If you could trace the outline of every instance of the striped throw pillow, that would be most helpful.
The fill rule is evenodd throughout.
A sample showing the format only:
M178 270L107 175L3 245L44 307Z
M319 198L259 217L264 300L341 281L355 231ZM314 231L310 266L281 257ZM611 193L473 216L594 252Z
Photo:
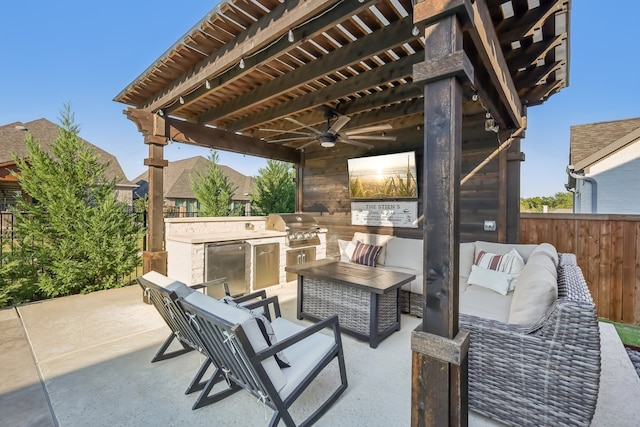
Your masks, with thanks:
M352 262L368 266L374 267L376 264L376 260L382 250L382 246L378 246L366 244L359 241L356 242L356 247L351 258Z
M478 267L501 272L512 274L513 280L511 280L510 291L515 289L517 278L525 264L523 259L515 249L513 249L508 253L503 255L499 255L482 251L479 252L474 263Z

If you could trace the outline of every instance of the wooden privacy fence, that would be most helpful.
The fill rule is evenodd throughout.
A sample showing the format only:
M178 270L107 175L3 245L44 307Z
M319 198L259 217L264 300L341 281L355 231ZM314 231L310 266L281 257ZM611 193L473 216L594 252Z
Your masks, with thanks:
M567 252L576 254L578 263L582 270L597 308L598 316L615 321L633 324L640 324L640 215L588 214L534 214L522 213L520 217L520 243L537 243L548 242L554 245L559 252Z

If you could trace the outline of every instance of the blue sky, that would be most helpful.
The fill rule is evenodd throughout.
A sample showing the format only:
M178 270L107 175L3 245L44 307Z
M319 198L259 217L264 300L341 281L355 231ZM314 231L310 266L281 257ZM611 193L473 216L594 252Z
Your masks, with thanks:
M0 7L0 15L4 17L0 32L0 125L18 121L26 122L41 118L57 123L63 103L70 102L82 137L116 156L129 180L144 172L143 160L149 155L136 126L121 113L127 107L111 100L216 5L216 1L190 0L175 1L157 0L153 2L113 0L103 3L73 0L58 1L33 0L29 1L4 1ZM640 93L637 75L640 70L640 49L637 44L637 18L640 14L640 1L622 0L609 7L597 0L574 0L571 16L570 58L570 85L541 105L528 109L528 129L522 147L527 159L522 165L522 197L551 195L564 190L569 153L570 125L640 117ZM254 175L266 164L263 159L220 152L220 162L248 175ZM177 160L197 155L207 156L207 150L180 144L170 144L164 152L167 160Z

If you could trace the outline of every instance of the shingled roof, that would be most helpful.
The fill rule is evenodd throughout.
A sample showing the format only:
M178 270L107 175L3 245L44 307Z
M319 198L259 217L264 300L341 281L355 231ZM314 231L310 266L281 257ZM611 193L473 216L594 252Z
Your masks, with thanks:
M195 196L190 186L190 177L196 170L205 171L209 164L209 160L201 156L197 156L186 159L172 162L168 162L168 166L164 168L164 197L175 199L195 199ZM232 186L236 188L232 198L235 201L249 201L248 194L251 190L253 183L253 178L242 174L231 168L225 165L218 165L222 172L229 180ZM134 179L134 182L144 181L148 181L148 170Z
M17 155L18 159L26 157L28 153L25 141L26 132L31 133L35 140L39 142L41 146L46 152L51 153L51 148L59 134L60 127L46 119L42 118L27 123L17 122L11 123L0 127L0 164L13 163L13 156ZM109 166L105 174L108 179L116 178L116 183L120 185L135 185L127 179L116 157L81 138L84 144L90 147L99 158L101 162L109 162Z
M573 166L623 137L640 128L640 118L635 118L586 124L571 126L570 131L570 161Z

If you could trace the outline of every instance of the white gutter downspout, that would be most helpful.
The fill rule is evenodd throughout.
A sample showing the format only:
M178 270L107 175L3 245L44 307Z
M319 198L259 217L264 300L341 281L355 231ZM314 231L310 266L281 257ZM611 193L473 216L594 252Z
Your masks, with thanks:
M591 213L597 213L597 182L594 178L583 176L585 175L579 175L574 172L574 165L568 165L566 171L568 175L577 180L583 180L589 182L591 185L592 192L591 199Z

